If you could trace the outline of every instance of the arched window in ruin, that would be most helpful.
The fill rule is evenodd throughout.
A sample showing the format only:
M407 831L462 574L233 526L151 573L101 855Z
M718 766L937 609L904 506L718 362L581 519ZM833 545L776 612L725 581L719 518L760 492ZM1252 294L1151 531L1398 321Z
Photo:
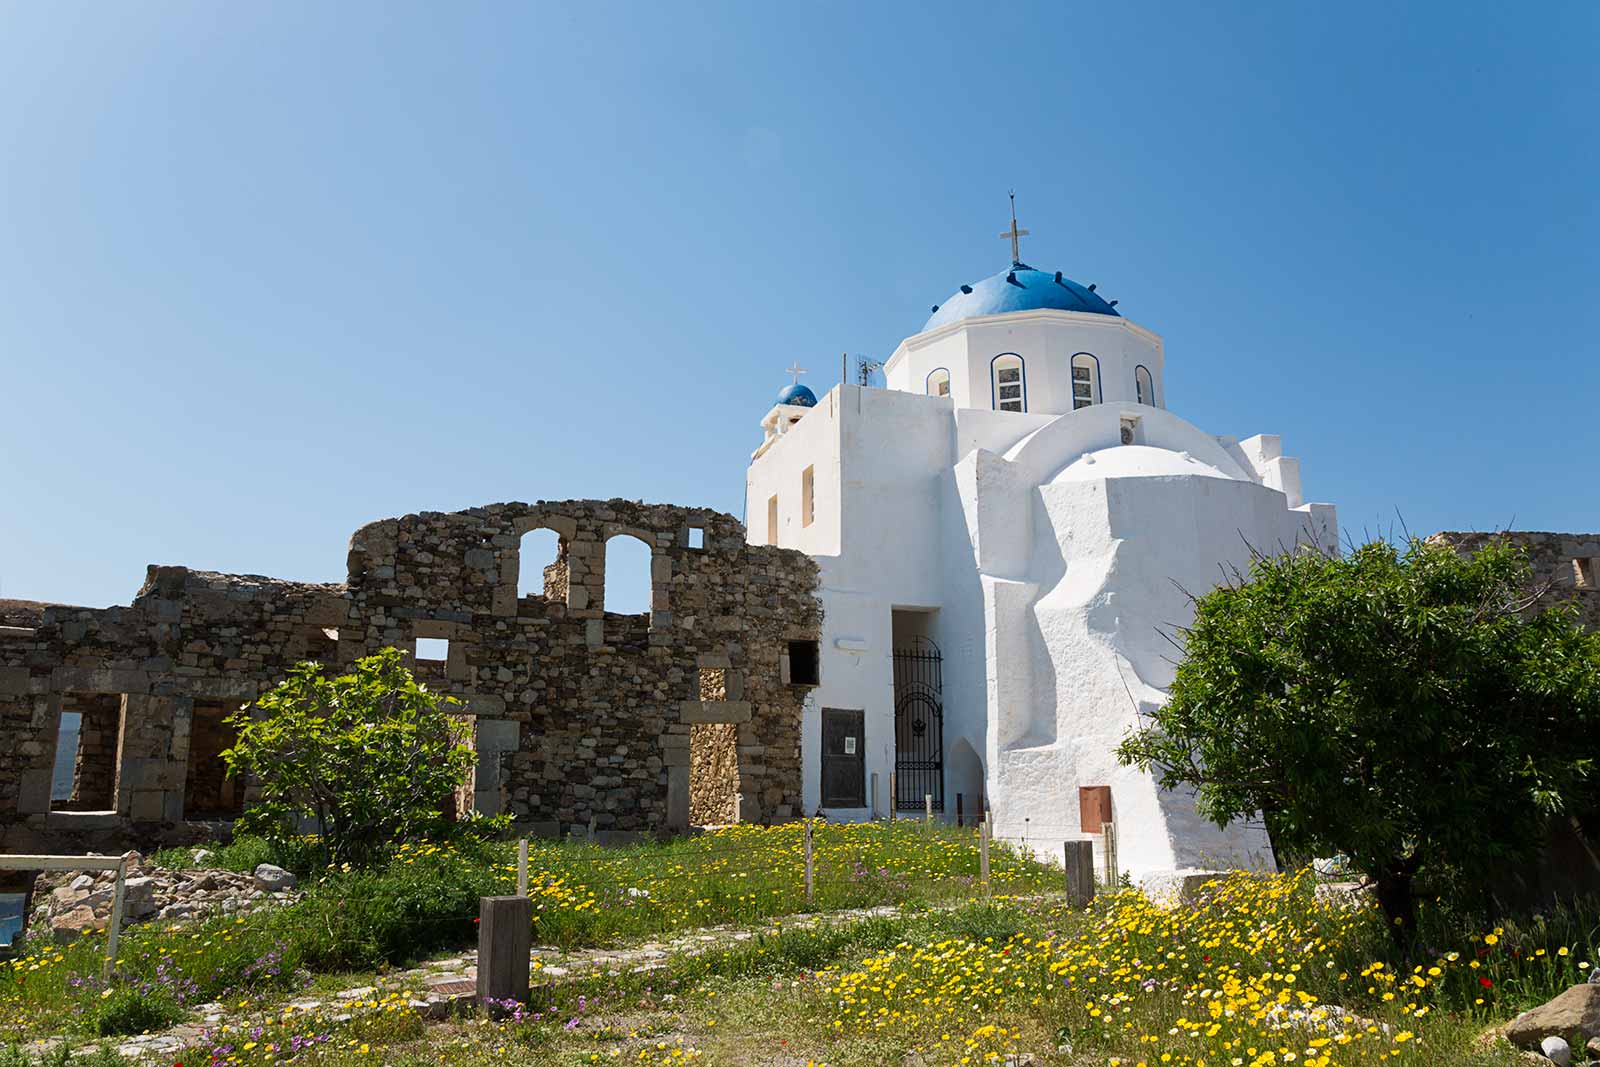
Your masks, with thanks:
M522 536L519 548L518 597L543 597L559 603L567 602L568 570L565 546L556 531L544 528L529 531Z
M1099 366L1096 356L1086 353L1078 353L1072 357L1072 375L1073 405L1074 411L1101 402Z
M607 612L623 614L646 614L652 610L652 550L650 545L635 534L617 534L607 539L605 550L605 570L604 607Z

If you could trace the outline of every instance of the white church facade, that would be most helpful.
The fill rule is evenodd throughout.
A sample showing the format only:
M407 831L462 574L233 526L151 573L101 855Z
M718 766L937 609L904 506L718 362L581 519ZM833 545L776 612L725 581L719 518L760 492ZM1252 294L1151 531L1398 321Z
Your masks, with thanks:
M789 386L763 421L765 435L747 470L749 541L799 549L818 560L824 614L817 684L804 708L803 747L805 809L839 819L921 815L929 799L945 819L990 812L995 834L1058 856L1064 839L1097 839L1100 821L1115 823L1119 869L1136 876L1193 867L1270 865L1270 846L1260 826L1215 827L1197 816L1189 793L1160 791L1151 776L1118 764L1113 751L1126 733L1164 700L1177 653L1164 635L1191 617L1187 595L1214 587L1221 567L1247 565L1250 551L1338 544L1335 508L1304 502L1297 460L1284 456L1278 436L1218 437L1168 410L1162 338L1124 317L1090 287L1018 262L1013 224L1013 267L955 292L884 364L885 389L842 384L818 400L803 386Z

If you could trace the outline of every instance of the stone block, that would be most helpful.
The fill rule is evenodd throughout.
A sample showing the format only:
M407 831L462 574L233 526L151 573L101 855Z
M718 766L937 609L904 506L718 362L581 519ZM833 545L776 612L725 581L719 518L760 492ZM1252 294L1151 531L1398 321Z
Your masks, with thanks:
M685 701L680 704L679 722L693 724L703 723L749 723L752 717L752 705L746 701Z
M668 766L667 806L666 823L668 829L678 831L687 830L690 824L690 770L686 762L683 766Z
M520 723L501 719L488 719L480 718L477 723L477 747L480 753L514 751L518 749L520 736Z
M1505 1034L1508 1041L1519 1048L1537 1050L1544 1039L1553 1035L1581 1047L1589 1038L1600 1037L1600 984L1585 983L1573 986L1543 1005L1517 1016L1507 1027Z
M160 821L163 817L165 810L163 791L156 789L138 789L131 793L129 808L129 817L136 821Z
M17 806L18 814L30 814L49 812L53 772L50 768L25 770L20 776L19 792Z
M91 693L120 693L127 694L148 693L150 686L149 675L143 671L102 668L58 667L51 673L51 688L56 691L69 691Z
M0 667L0 696L20 696L28 693L30 684L30 673L26 667Z

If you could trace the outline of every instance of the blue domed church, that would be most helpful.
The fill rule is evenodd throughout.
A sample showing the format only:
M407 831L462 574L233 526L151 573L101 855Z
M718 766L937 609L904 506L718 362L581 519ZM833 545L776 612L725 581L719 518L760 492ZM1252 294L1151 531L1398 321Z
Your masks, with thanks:
M1014 212L1009 267L957 286L883 362L884 389L844 383L819 397L796 380L778 393L747 471L748 539L805 551L819 563L825 628L815 651L793 654L789 684L806 686L802 744L805 808L840 820L935 813L970 821L988 813L996 834L1059 856L1062 841L1089 839L1103 867L1140 878L1196 868L1272 865L1264 828L1243 823L1220 829L1197 816L1191 794L1159 790L1150 775L1118 764L1113 751L1127 731L1164 700L1173 669L1164 632L1188 621L1187 591L1206 590L1224 567L1245 565L1251 545L1336 547L1334 506L1304 501L1299 466L1276 435L1218 436L1186 420L1165 390L1165 342L1089 284L1023 262Z

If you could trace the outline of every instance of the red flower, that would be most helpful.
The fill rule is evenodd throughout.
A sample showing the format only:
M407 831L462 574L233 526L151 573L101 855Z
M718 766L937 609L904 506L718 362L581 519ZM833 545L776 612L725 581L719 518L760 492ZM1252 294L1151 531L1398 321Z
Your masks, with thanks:
M481 921L480 917L474 917L472 920L474 924L479 924Z
M1486 977L1479 977L1479 983L1484 989L1491 988L1493 985L1492 981Z

